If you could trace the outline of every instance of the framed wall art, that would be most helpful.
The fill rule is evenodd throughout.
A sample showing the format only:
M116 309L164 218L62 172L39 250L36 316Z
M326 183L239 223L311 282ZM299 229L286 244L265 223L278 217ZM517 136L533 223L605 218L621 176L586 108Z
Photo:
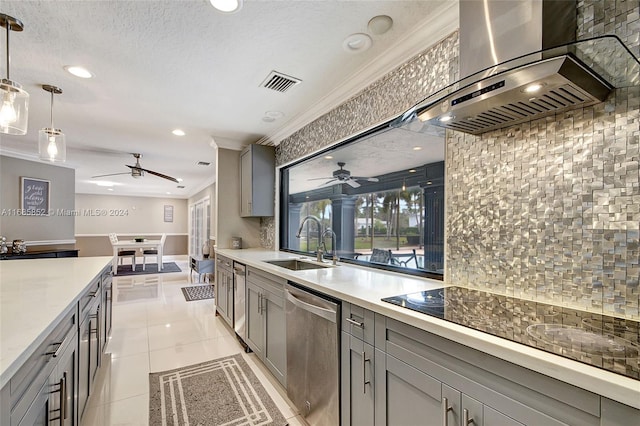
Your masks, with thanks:
M50 181L36 178L24 177L20 177L20 209L24 215L35 216L45 216L49 215L50 203Z

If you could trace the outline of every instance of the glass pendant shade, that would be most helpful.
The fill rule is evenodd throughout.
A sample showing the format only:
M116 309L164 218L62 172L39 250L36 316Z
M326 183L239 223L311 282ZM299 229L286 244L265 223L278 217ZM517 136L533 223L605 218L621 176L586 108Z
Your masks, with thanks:
M29 94L22 89L21 85L11 80L9 76L9 35L11 31L15 31L19 32L23 30L23 24L18 20L10 16L0 13L0 26L6 29L6 78L0 79L0 133L15 135L25 135L27 131Z
M42 88L51 94L51 123L50 127L44 128L39 131L38 141L39 157L41 160L55 162L66 162L66 143L65 136L60 129L56 129L53 124L53 102L54 94L61 94L63 90L58 87L50 85L43 85Z
M66 143L65 136L60 129L45 128L39 131L38 143L39 151L39 157L41 160L55 162L66 162Z

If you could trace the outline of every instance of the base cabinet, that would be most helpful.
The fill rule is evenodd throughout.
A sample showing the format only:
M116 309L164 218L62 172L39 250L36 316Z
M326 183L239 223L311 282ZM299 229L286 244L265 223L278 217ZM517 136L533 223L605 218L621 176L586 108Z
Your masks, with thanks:
M346 426L374 425L374 414L375 362L373 346L343 331L341 343L342 351L341 357L342 362L341 392L342 404L341 425Z
M247 344L262 361L281 384L286 385L286 329L284 305L284 287L286 280L252 268L247 268L246 286L247 304L246 318L247 324Z
M233 293L233 260L218 255L216 261L216 278L215 280L216 312L233 328L233 310L234 306Z

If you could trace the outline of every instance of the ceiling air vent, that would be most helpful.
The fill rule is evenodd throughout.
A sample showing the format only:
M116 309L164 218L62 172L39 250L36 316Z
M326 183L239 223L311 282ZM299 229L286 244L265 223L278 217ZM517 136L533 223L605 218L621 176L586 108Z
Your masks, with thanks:
M301 82L302 80L284 74L276 71L272 71L265 79L260 86L280 92L285 92L292 87L297 84Z
M196 164L200 166L209 166L211 163L210 162L198 161Z

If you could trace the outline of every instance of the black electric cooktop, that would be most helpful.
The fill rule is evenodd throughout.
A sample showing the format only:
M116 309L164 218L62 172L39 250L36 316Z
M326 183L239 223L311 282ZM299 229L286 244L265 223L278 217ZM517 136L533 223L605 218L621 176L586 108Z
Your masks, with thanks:
M628 319L624 319L531 301L493 294L477 290L455 286L385 298L381 300L403 307L526 345L636 379L640 379L640 322Z

